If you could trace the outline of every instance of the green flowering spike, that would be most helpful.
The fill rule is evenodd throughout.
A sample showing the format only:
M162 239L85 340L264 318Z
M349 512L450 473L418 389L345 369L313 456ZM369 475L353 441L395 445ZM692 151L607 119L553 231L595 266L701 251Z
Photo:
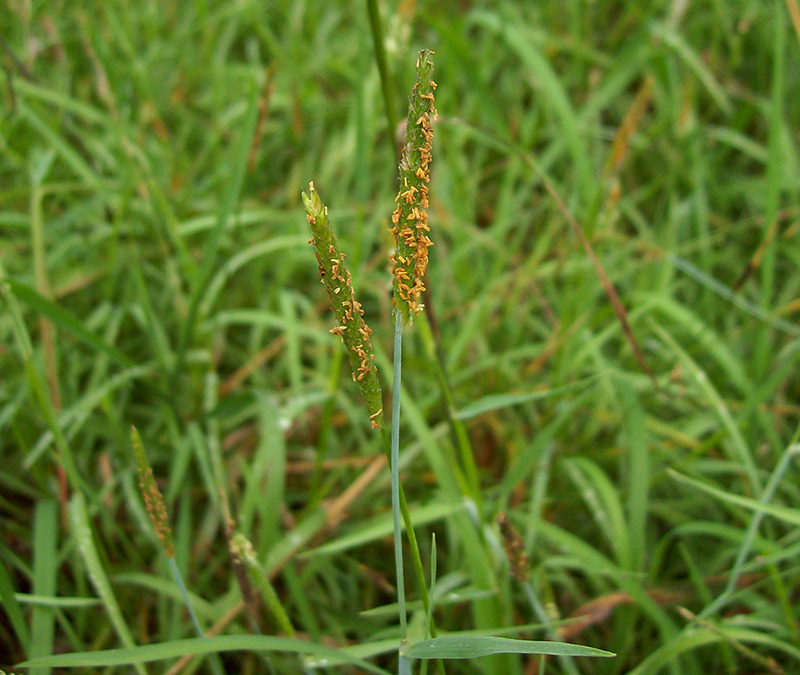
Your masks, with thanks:
M345 255L339 251L335 236L328 220L328 212L311 182L308 194L302 192L302 197L313 236L308 242L314 245L322 281L326 286L331 302L331 307L338 323L330 332L341 337L346 348L354 380L358 385L369 412L372 428L383 427L382 393L370 341L372 331L363 319L363 310L354 293L351 276L345 264Z
M433 64L429 57L434 53L429 50L422 50L417 60L417 76L410 100L403 151L399 166L399 192L396 198L397 206L392 216L392 232L396 243L395 252L391 257L394 280L394 307L402 313L405 322L422 309L420 298L425 288L423 280L428 261L427 249L432 243L427 234L429 228L427 223L428 191L433 133L432 122L436 117L433 93L437 84L432 80Z
M175 554L167 512L163 497L156 483L152 469L147 459L140 436L135 427L131 426L130 436L139 475L139 487L145 502L145 505L158 537L164 547L166 554L169 558L174 558Z

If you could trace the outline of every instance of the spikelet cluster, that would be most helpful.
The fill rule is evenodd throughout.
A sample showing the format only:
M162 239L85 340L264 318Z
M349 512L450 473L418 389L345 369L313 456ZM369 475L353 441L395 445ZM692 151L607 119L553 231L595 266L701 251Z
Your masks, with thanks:
M139 485L145 504L146 509L159 539L164 547L166 554L169 558L174 558L175 554L167 512L163 497L156 483L153 473L146 456L141 439L136 428L132 426L130 432L131 442L136 460L139 479Z
M428 261L428 247L433 244L428 236L429 229L427 214L433 132L432 123L437 114L434 104L434 92L436 85L432 78L433 64L429 57L434 53L429 50L422 50L416 62L417 75L410 101L406 129L405 141L399 166L399 192L396 198L397 206L392 215L392 226L390 230L395 239L395 251L391 258L394 281L394 305L402 314L405 320L422 309L421 294L425 290L424 277Z
M529 558L525 551L525 547L522 538L507 516L504 512L499 512L497 518L503 543L509 563L511 576L521 582L525 582L529 580L530 576L530 563Z
M345 263L345 254L340 252L328 218L328 210L323 204L312 182L309 186L309 194L303 192L302 197L313 236L309 241L315 248L322 283L326 286L331 302L331 308L337 320L337 324L330 332L341 337L346 348L353 376L367 405L373 429L382 426L383 419L382 396L370 340L372 331L363 318L364 311L354 292L351 275Z

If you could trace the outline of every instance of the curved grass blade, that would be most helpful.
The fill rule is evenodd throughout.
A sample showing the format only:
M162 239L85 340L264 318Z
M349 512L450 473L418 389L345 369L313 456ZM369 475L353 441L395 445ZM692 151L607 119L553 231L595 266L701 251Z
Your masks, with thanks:
M299 654L340 659L357 666L366 671L380 675L388 675L388 671L351 656L346 652L321 645L296 639L261 635L228 635L209 638L194 638L128 648L54 655L30 660L17 664L17 667L27 667L44 666L65 668L70 667L94 667L138 665L148 662L187 656L194 656L233 651L287 652Z
M766 514L793 525L800 526L800 509L762 502L758 500L727 492L684 475L672 469L667 469L668 474L676 480L708 494L722 501L739 506L757 513Z
M612 657L616 654L601 649L565 643L546 641L532 641L490 636L464 635L466 636L450 635L414 643L403 653L407 658L428 659L438 658L443 659L470 659L499 654L539 654L563 656Z
M126 624L107 575L102 565L93 537L85 500L82 494L76 492L69 505L69 515L73 533L90 578L102 601L111 622L122 643L129 647L133 647L134 641L130 630ZM146 670L139 664L136 669L140 675L147 675ZM58 657L41 657L45 659ZM49 665L44 662L40 665Z
M0 604L6 612L9 621L25 653L29 653L30 640L27 625L20 604L20 598L15 592L11 577L1 556L0 559Z
M763 645L783 652L793 659L794 663L800 663L800 650L788 643L767 634L744 628L736 628L719 626L714 630L707 628L699 628L684 632L679 636L665 643L649 655L645 660L629 673L629 675L653 675L659 672L667 665L671 663L676 663L680 655L690 652L707 645L733 641Z
M123 353L87 329L77 317L63 307L41 295L31 288L12 279L5 279L11 291L19 300L50 320L59 327L70 333L76 338L108 356L116 363L124 368L133 368L137 365Z
M455 414L455 418L461 420L469 419L490 411L539 400L581 389L597 379L600 375L593 375L582 380L558 387L529 392L514 394L494 394L488 395L461 409Z

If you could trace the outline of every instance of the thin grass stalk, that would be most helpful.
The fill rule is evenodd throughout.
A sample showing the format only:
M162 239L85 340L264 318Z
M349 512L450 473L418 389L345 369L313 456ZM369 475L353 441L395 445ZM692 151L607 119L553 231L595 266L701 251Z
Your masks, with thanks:
M402 361L402 327L422 310L421 295L425 290L424 281L428 260L428 248L433 244L428 235L427 214L433 132L432 122L435 118L433 67L430 50L421 50L416 61L416 78L409 104L405 137L399 167L399 191L396 199L397 205L392 215L392 233L395 239L395 250L391 257L393 277L393 303L395 311L395 325L393 367L393 392L391 430L392 497L396 564L398 576L398 603L402 638L401 647L407 640L402 558L402 544L399 534L399 511L404 500L399 478L399 438ZM424 576L413 529L408 526L409 539L417 550L413 552L419 578ZM426 614L430 615L430 600L424 580L418 582ZM401 653L399 657L399 672L403 675L411 672L411 662ZM443 664L438 660L438 671L444 675ZM436 636L435 626L431 620L430 631Z
M393 233L397 242L393 263L395 278L395 306L400 307L406 321L410 320L409 313L418 314L423 307L418 298L425 289L423 281L428 260L427 249L432 243L426 234L428 230L427 221L429 166L433 133L432 123L437 115L434 103L435 83L432 78L433 66L430 56L433 52L423 49L417 61L417 79L413 90L406 122L406 132L400 165L400 191L397 208L393 216ZM434 336L426 317L422 315L420 322L430 364L433 368L445 404L448 421L469 485L469 496L475 501L478 511L482 514L482 502L477 468L465 427L454 415L454 400ZM391 84L382 80L382 88L387 89Z
M454 416L454 398L444 368L443 362L439 355L440 350L427 318L424 314L419 321L423 328L423 339L428 349L429 360L432 365L446 406L446 414L468 478L470 496L476 504L479 513L482 513L482 500L477 470L471 446L463 423ZM368 11L385 106L385 112L390 132L390 141L392 156L396 151L394 144L394 131L397 127L393 97L394 86L386 65L386 59L382 33L382 28L376 0L367 0ZM463 485L463 479L456 469L456 477L459 485ZM421 592L427 595L425 585L420 583ZM401 488L401 507L404 507L404 499ZM409 115L409 122L413 124L417 120ZM423 595L424 604L427 608L428 600ZM408 542L415 546L417 541L411 541L411 535ZM421 571L421 561L417 555L415 562L419 560ZM414 533L407 526L407 532ZM432 632L436 636L435 626Z
M399 618L402 644L407 640L407 620L406 613L401 531L400 525L399 474L399 433L402 365L402 334L403 320L401 314L398 310L395 315L392 406L390 468L391 466L391 495L393 522L395 563L396 569Z
M399 440L401 397L402 353L402 340L403 318L400 311L395 311L395 325L393 347L393 375L390 464L391 468L391 494L397 593L401 640L398 652L398 675L411 675L411 661L401 653L408 640L402 543L400 523ZM430 601L425 606L426 615L430 613ZM409 527L408 531L413 533L413 528Z
M432 121L435 117L433 69L429 50L422 50L416 64L417 76L410 101L403 152L399 167L399 193L396 199L397 205L392 217L395 251L391 258L394 281L393 303L395 311L393 370L393 410L388 448L391 476L391 493L401 648L408 638L402 543L400 519L405 521L421 596L427 613L430 603L416 539L399 478L399 436L402 364L402 328L423 306L420 299L425 287L423 282L428 260L427 249L432 243L428 236L427 214L432 140L433 136ZM363 312L352 287L352 280L329 223L328 212L311 183L309 193L302 195L313 236L309 243L314 244L322 281L326 286L338 324L330 333L340 336L346 348L352 371L368 409L372 427L384 429L382 396L369 340L371 331L362 318ZM411 661L400 653L399 673L411 673Z
M395 137L397 126L397 116L395 111L394 92L394 86L389 68L388 68L382 27L377 0L366 0L367 7L376 60L380 76L381 88L388 127L387 136L392 157L396 157Z

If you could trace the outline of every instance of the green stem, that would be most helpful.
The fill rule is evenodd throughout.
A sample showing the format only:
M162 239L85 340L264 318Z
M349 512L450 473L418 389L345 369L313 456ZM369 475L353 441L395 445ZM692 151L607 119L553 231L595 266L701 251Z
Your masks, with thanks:
M199 637L205 637L203 629L195 612L188 596L188 592L174 557L167 557L169 566L188 612L195 631Z
M390 466L391 472L391 494L394 536L394 548L397 582L397 589L399 612L399 616L402 640L407 639L407 626L401 532L400 523L399 443L401 384L402 360L402 315L398 310L395 314L392 403L391 436Z
M424 576L424 572L419 549L404 492L399 481L399 431L402 363L402 314L395 311L395 322L393 369L393 387L390 454L392 503L395 550L395 560L397 571L398 602L401 628L401 645L407 641L404 578L402 560L402 543L400 539L400 515L404 521L416 578L431 637L437 637L438 633L433 617L430 597ZM412 671L410 660L400 654L399 659L399 675L410 675ZM441 660L437 660L437 669L440 675L446 675Z
M190 601L186 587L181 574L174 557L167 556L168 563L191 619L195 631L200 638L206 637L198 618ZM215 675L224 675L224 670L218 654L213 654L210 660Z
M367 6L377 65L379 70L386 117L388 128L388 139L392 157L396 158L397 150L395 142L395 135L397 127L397 118L395 113L394 90L391 75L388 69L381 21L377 4L377 0L367 0Z

